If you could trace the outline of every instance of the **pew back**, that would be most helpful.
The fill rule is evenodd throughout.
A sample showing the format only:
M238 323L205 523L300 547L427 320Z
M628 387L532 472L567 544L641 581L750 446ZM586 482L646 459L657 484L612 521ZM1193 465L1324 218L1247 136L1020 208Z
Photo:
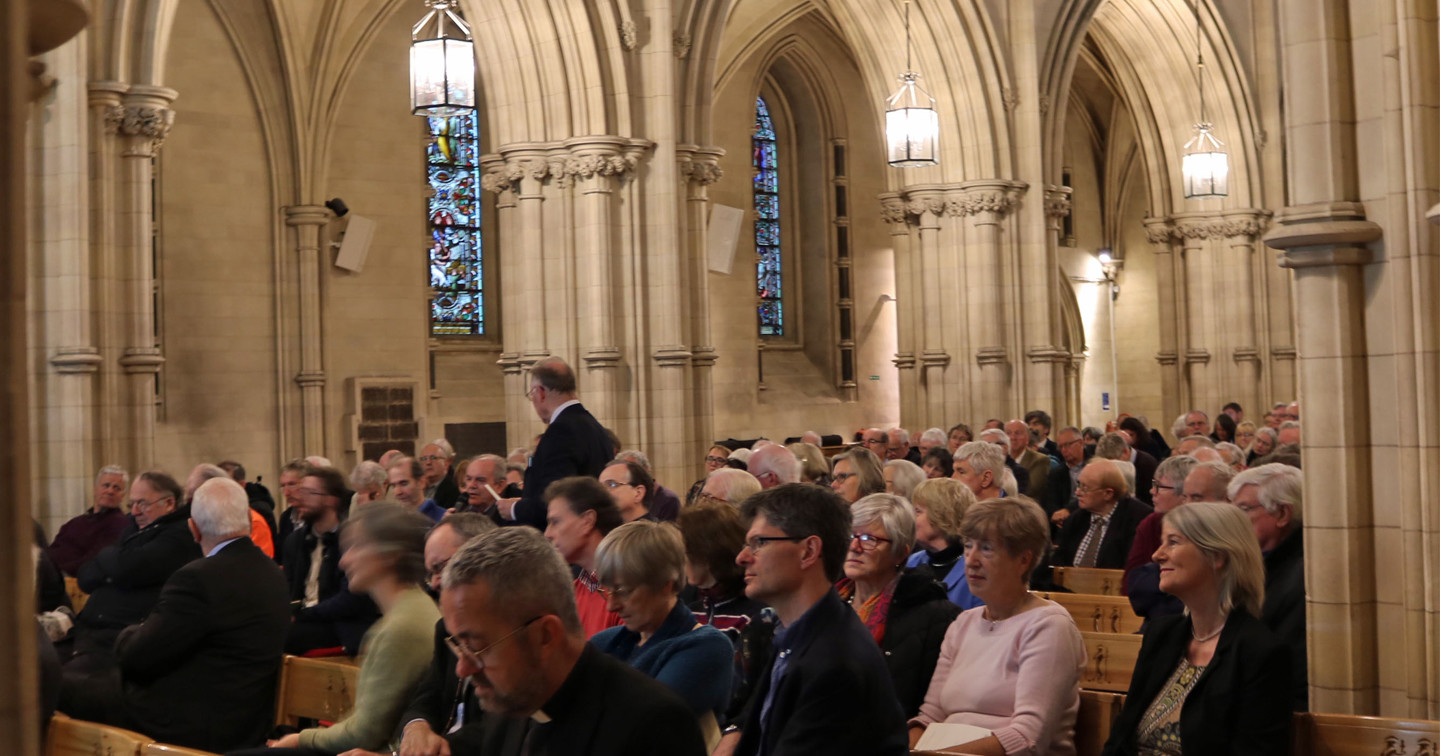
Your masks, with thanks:
M354 705L358 671L358 666L321 659L309 659L286 654L277 699L276 724L296 726L301 718L334 722L340 720Z
M1075 593L1111 596L1121 596L1124 570L1056 566L1053 570L1053 582Z
M142 747L141 756L216 756L210 752L179 746L157 743L150 743Z
M142 734L119 728L70 718L57 713L51 720L46 743L46 756L94 756L99 753L108 756L141 756L143 747L151 743L152 739Z
M1038 593L1043 598L1053 601L1066 609L1082 631L1123 634L1139 632L1143 620L1135 614L1127 597L1072 593Z
M1076 756L1100 756L1111 730L1113 722L1124 703L1125 695L1118 693L1082 689L1080 693L1080 704L1075 727Z
M1086 648L1087 661L1080 683L1082 689L1123 693L1127 691L1143 638L1138 635L1088 632L1081 631Z
M1371 756L1377 754L1411 754L1415 756L1440 756L1440 722L1350 715L1306 713L1294 715L1295 730L1292 751L1295 756Z

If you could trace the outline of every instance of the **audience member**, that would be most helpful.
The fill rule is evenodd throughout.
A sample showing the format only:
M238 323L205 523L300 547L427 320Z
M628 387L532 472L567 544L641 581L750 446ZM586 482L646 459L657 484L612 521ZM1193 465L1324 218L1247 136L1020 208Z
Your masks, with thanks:
M433 501L442 512L454 507L460 498L460 493L456 483L452 463L454 452L452 445L445 439L440 438L422 447L418 461L422 467L420 479L423 485L422 499Z
M291 534L300 527L303 521L299 490L303 479L311 467L302 459L293 459L282 468L279 478L280 493L286 508L277 514L277 538L276 561L282 563L285 557L285 546Z
M978 500L1003 497L1014 493L1002 489L1000 481L1005 468L1006 454L996 445L983 441L965 443L955 452L952 477L967 486Z
M877 459L882 460L886 459L888 440L888 433L877 428L868 428L861 433L861 445L876 455Z
M1045 487L1047 483L1050 469L1050 459L1048 455L1030 448L1032 441L1032 431L1025 421L1014 419L1005 423L1005 431L1009 441L1008 455L1015 463L1027 471L1028 483L1022 493L1042 502L1045 497Z
M852 505L852 532L844 567L844 578L836 585L840 597L850 605L881 649L903 712L910 717L917 712L930 682L945 632L959 612L929 569L905 570L905 564L916 538L915 513L910 503L900 495L871 494ZM886 464L905 462L899 459Z
M1130 488L1136 497L1147 504L1151 504L1150 490L1158 460L1147 453L1135 447L1135 441L1128 432L1106 433L1096 444L1095 456L1118 461L1129 462L1134 466L1134 480Z
M276 520L275 501L269 490L258 481L247 481L247 471L241 463L233 460L225 460L216 464L229 474L231 478L245 490L249 507L263 517L270 529L270 537L277 553L282 542L278 537L278 526Z
M300 654L319 649L344 648L346 655L356 655L366 632L378 617L378 611L372 600L361 592L351 592L347 576L340 564L343 552L339 532L342 521L338 508L345 493L344 478L332 468L308 468L297 491L303 524L290 537L284 546L283 565L295 618L286 641L286 653ZM408 464L410 458L398 458Z
M1147 423L1142 418L1134 416L1126 416L1120 421L1119 430L1126 432L1132 446L1147 453L1154 458L1157 462L1170 456L1171 449L1165 441L1162 432L1149 428Z
M950 478L953 474L953 455L944 448L937 446L925 454L922 459L921 467L927 479Z
M1107 756L1158 752L1276 754L1289 753L1292 727L1290 651L1258 618L1264 598L1264 577L1260 551L1245 516L1235 506L1213 502L1199 502L1176 507L1163 516L1162 544L1153 557L1160 566L1160 589L1183 600L1187 613L1153 620L1145 635L1123 707L1114 722L1103 752Z
M991 731L990 736L956 746L968 753L1074 754L1074 726L1079 707L1079 681L1087 656L1081 635L1067 610L1028 591L1031 574L1043 560L1049 544L1049 523L1040 507L1026 498L981 500L967 510L962 529L966 545L967 575L971 590L986 605L965 611L947 630L932 681L918 715L910 720L910 746L916 746L928 725L938 722L969 724Z
M529 465L522 463L507 461L505 468L505 481L507 485L501 492L503 498L517 498L523 494L524 477Z
M1129 495L1123 476L1114 462L1097 456L1082 469L1076 491L1079 510L1066 520L1058 541L1054 558L1054 565L1119 569L1124 567L1139 523L1153 511L1151 507Z
M551 357L536 362L530 369L530 388L527 395L538 416L547 427L535 449L523 483L523 496L518 499L501 499L498 504L502 516L508 521L545 530L547 515L547 502L544 497L550 483L571 476L598 476L615 454L602 426L577 398L577 386L573 371L562 359Z
M1003 430L1004 422L997 418L991 418L986 421L982 429L983 430Z
M1254 440L1249 448L1246 461L1247 466L1256 466L1257 460L1272 453L1277 445L1278 433L1276 429L1266 426L1257 429Z
M945 431L937 427L933 427L924 431L920 436L917 443L919 455L922 461L933 449L945 449L947 439Z
M229 473L217 465L203 463L196 466L187 478L183 492L184 501L188 505L197 489L207 480L218 479L234 480ZM275 548L271 534L271 529L261 514L250 508L247 500L247 510L251 525L251 532L248 534L252 541L265 555L273 560L275 553Z
M1220 442L1216 444L1215 451L1219 454L1223 462L1232 469L1232 472L1237 473L1243 471L1246 467L1246 454L1238 445L1228 442Z
M357 506L384 499L388 488L388 474L386 469L376 462L365 459L353 468L347 481L351 489L355 491L352 501L352 509Z
M624 522L630 522L641 519L659 521L651 511L654 496L655 482L647 470L636 462L616 458L606 465L600 474L599 481L608 490L616 505Z
M1192 436L1210 437L1211 433L1211 426L1209 418L1205 412L1198 410L1192 410L1185 415L1184 419L1187 437Z
M128 474L123 467L111 465L101 468L95 477L94 501L90 509L63 524L49 548L49 556L65 575L74 576L105 547L115 543L130 522L122 507L130 483Z
M851 512L837 493L805 484L788 484L753 495L743 505L742 516L750 521L746 542L736 561L745 571L746 595L771 604L780 622L774 638L775 653L760 681L738 734L726 734L739 756L766 754L823 753L833 756L903 756L906 752L902 712L880 650L860 619L839 599L832 584L841 577L851 530Z
M1028 489L1029 471L1010 456L1010 443L1008 434L1002 429L996 428L990 428L981 432L980 440L996 446L1002 451L1002 462L1009 475L1003 473L997 473L997 479L1000 488L1010 495L1023 495L1024 491Z
M1235 437L1237 425L1236 421L1228 414L1223 412L1216 416L1214 423L1214 431L1211 438L1218 443L1233 443Z
M783 446L773 444L753 452L748 463L748 470L760 483L763 490L787 483L800 482L801 472L801 462L790 450Z
M1228 465L1221 461L1209 461L1201 462L1197 460L1197 464L1192 467L1188 473L1183 486L1185 500L1189 502L1210 501L1224 502L1228 500L1226 491L1234 473Z
M818 448L823 445L823 439L820 434L812 430L808 430L801 434L799 442L803 444L809 444Z
M975 440L973 433L968 425L962 424L958 424L951 427L947 435L947 449L953 456L960 446Z
M719 722L729 705L732 689L734 646L717 628L700 622L678 596L685 579L685 548L679 529L671 524L640 521L621 525L604 538L595 552L596 573L610 609L620 616L622 624L594 634L590 643L598 650L629 663L638 670L668 686L688 704L714 742L719 740Z
M1043 410L1032 410L1025 413L1024 421L1038 440L1036 450L1059 461L1060 457L1057 445L1051 438L1053 423L1051 416Z
M970 592L965 576L964 544L960 534L965 513L975 501L974 493L961 482L947 479L923 482L914 489L912 502L916 526L916 541L920 547L907 559L907 567L914 568L927 564L933 576L942 583L951 602L962 610L973 608L983 603Z
M791 444L786 447L796 456L800 463L800 481L828 487L830 482L829 471L829 462L824 453L817 445L805 443Z
M911 445L911 434L904 428L893 428L886 432L886 443L885 452L882 458L887 461L891 460L904 459L918 465L920 460L918 452Z
M1207 436L1195 435L1190 435L1181 439L1180 441L1172 451L1172 456L1185 456L1192 455L1198 450L1204 448L1213 449L1215 445L1214 441Z
M189 510L188 528L205 557L193 560L170 576L146 621L122 630L115 647L123 686L123 719L115 724L141 732L163 743L215 752L260 745L272 725L280 659L289 622L288 599L284 577L269 555L262 553L250 539L252 511L245 490L228 475L207 480L196 488Z
M908 500L915 486L928 478L927 473L915 464L903 459L885 461L882 473L885 483L885 492L903 497Z
M496 524L504 523L495 505L499 495L507 485L505 478L506 464L503 458L493 454L481 454L464 464L461 491L462 495L455 508L455 512L475 513L486 517Z
M848 503L852 503L870 494L885 491L885 483L881 458L868 450L860 448L852 448L832 458L831 488Z
M1277 444L1281 446L1288 445L1301 445L1301 426L1299 422L1291 420L1283 423L1278 430L1277 435Z
M1152 561L1152 556L1159 546L1163 514L1187 502L1186 480L1192 469L1199 463L1193 457L1181 456L1165 459L1157 469L1152 488L1154 512L1143 519L1137 529L1125 566L1125 572L1122 582L1122 593L1128 596L1133 610L1138 616L1149 619L1180 613L1184 605L1176 598L1159 591L1159 567Z
M1078 506L1074 493L1089 450L1085 445L1078 429L1074 426L1066 426L1056 433L1061 464L1050 469L1046 500L1040 502L1052 525L1052 535L1057 536L1064 521Z
M748 461L751 454L751 450L746 448L740 448L731 452L727 460L727 467L730 467L748 471Z
M587 638L620 622L619 616L608 608L595 573L595 552L603 538L623 523L622 515L608 489L597 480L586 476L574 476L550 484L544 496L548 509L545 537L572 568L572 591L580 622Z
M413 457L400 456L392 459L387 469L389 497L403 506L436 522L444 516L446 509L440 506L434 499L425 498L423 485L424 471L421 462Z
M1303 503L1303 478L1299 469L1281 464L1267 464L1243 472L1229 483L1228 493L1230 501L1248 516L1262 554L1265 571L1265 590L1261 617L1265 624L1289 648L1294 679L1292 705L1295 711L1308 711L1308 684L1303 532L1301 526Z
M1248 420L1237 424L1236 434L1234 443L1248 454L1256 434L1257 426ZM1248 465L1248 456L1246 461Z
M751 495L761 490L760 481L743 469L723 468L712 473L706 481L698 501L705 500L726 503L734 506L738 509L742 502Z
M678 515L682 505L679 496L656 480L654 469L648 458L643 452L636 450L623 450L616 455L616 460L626 460L639 465L651 477L654 490L649 507L650 513L654 515L655 519L662 522L674 522Z
M481 536L459 550L446 570L441 605L450 643L458 658L456 674L470 681L487 720L482 752L490 756L601 756L642 753L700 756L708 752L693 714L668 688L590 646L576 610L564 563L536 532L527 528L504 528Z

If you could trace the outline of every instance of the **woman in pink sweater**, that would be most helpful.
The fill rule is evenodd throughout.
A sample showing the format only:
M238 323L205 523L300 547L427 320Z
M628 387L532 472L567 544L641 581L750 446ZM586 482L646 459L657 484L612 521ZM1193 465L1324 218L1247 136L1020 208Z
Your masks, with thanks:
M928 692L918 716L910 721L910 741L913 748L929 725L936 722L969 724L991 732L987 735L945 750L982 756L1033 754L1037 756L1073 756L1074 725L1079 705L1079 680L1087 658L1081 635L1066 609L1028 593L1029 576L1049 546L1049 524L1039 505L1024 497L981 501L969 509L962 524L969 589L986 605L963 612L948 629Z

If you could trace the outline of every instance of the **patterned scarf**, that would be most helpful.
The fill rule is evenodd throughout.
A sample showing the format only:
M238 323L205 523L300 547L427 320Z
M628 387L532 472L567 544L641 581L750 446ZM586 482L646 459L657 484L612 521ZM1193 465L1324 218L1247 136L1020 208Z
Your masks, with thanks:
M850 578L844 578L835 585L840 597L852 606L861 620L870 632L878 645L883 641L894 592L900 577L898 573L879 593L871 597L858 606L854 606L855 584Z

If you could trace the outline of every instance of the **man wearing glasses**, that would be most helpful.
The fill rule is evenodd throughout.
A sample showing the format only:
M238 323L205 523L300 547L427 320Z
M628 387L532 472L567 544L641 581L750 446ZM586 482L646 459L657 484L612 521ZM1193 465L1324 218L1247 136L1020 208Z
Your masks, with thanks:
M908 752L904 717L880 649L854 612L841 601L832 584L841 577L851 535L851 508L833 491L807 484L786 484L752 495L742 506L742 517L750 521L745 543L735 561L744 569L746 597L769 604L780 619L773 642L774 654L751 697L746 720L727 730L720 751L732 748L735 754L786 753L864 754L868 756L904 755Z
M467 680L484 714L482 752L490 756L604 756L626 754L666 754L700 756L706 752L697 718L690 708L664 685L588 645L572 595L570 573L558 551L531 528L503 528L475 538L452 557L444 573L441 606L449 648L457 657L456 674Z

